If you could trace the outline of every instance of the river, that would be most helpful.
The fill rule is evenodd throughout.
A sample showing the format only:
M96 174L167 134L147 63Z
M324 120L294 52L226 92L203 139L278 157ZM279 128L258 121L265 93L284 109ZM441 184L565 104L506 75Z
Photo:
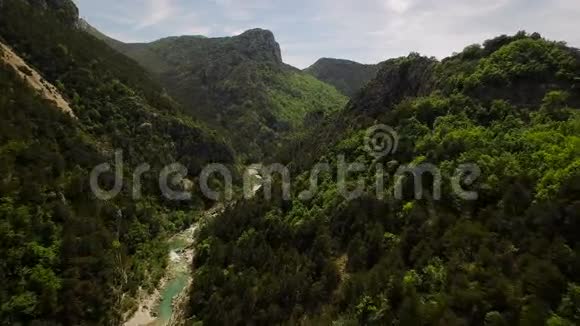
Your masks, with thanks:
M174 305L173 304L174 299L185 291L190 283L192 278L192 266L194 235L198 224L194 224L188 229L172 237L169 241L170 252L169 253L169 261L166 273L159 286L152 294L144 295L141 298L139 307L135 314L123 325L128 326L160 326L167 325L173 314ZM211 214L212 210L205 214Z
M213 218L225 210L222 204L218 204L217 206L205 212L199 221L194 224L188 229L172 237L168 242L170 250L168 256L169 262L166 273L155 292L151 294L146 294L142 293L139 299L140 304L137 310L128 321L124 322L124 326L164 326L169 324L173 317L175 305L175 299L185 294L191 284L193 274L192 267L194 253L195 233L199 224L205 220ZM250 188L253 195L262 187L262 178L257 169L250 168L247 172L249 176Z

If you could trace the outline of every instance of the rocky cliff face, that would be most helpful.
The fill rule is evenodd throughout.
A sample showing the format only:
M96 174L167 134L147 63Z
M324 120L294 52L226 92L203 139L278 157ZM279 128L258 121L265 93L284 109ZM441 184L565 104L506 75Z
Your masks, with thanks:
M238 37L241 45L244 45L246 54L255 61L268 61L280 64L282 63L282 58L279 44L275 39L274 35L270 30L257 29L253 29L247 31L239 36Z
M415 54L412 54L404 58L392 59L384 62L376 77L364 87L364 91L353 98L353 102L346 112L351 115L373 119L386 110L390 110L396 104L405 98L410 97L414 97L428 94L430 90L433 70L436 60Z
M236 65L248 61L278 65L282 64L282 59L280 47L271 31L260 29L251 29L237 36L229 37L208 38L203 36L189 36L169 37L147 44L128 44L127 47L137 47L144 48L156 52L159 57L166 61L174 64L194 66L201 63L205 64L209 62L232 65Z
M432 89L433 70L437 63L435 59L424 57L416 54L412 54L407 57L388 60L380 64L380 68L375 77L353 96L344 110L334 117L332 123L326 124L304 136L303 140L287 145L285 152L280 155L279 160L285 163L292 162L297 171L302 171L309 168L316 160L321 152L326 151L329 146L334 146L337 140L347 136L349 131L374 125L381 116L390 111L399 103L406 98L428 95ZM294 160L295 152L300 152L300 161Z
M0 41L0 63L3 63L12 68L16 73L27 85L33 89L42 97L50 101L63 112L72 117L76 118L70 105L57 88L52 84L42 77L38 71L29 65L19 56L7 46Z

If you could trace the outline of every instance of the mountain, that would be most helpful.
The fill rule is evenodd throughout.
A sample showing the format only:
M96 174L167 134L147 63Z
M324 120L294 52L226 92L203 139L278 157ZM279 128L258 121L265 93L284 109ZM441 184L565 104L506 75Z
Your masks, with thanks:
M380 64L374 65L361 64L353 61L340 59L322 58L315 63L303 71L310 74L320 80L334 86L346 96L352 97L370 81L375 77L380 68Z
M134 299L143 291L152 290L162 276L167 260L167 238L178 230L189 227L197 212L212 204L194 189L191 201L179 202L165 197L159 187L161 171L167 164L179 162L190 171L184 179L174 179L169 186L180 190L188 179L193 181L206 164L220 162L231 166L235 164L234 153L221 136L183 112L182 108L166 94L150 74L136 63L80 29L74 18L78 11L71 1L2 0L0 4L0 158L0 218L0 325L118 325L135 305ZM94 190L94 183L107 190L119 184L120 192L107 201ZM92 170L106 162L112 169L92 179ZM133 172L148 167L139 180ZM134 192L139 183L142 195Z
M110 39L79 19L77 7L69 0L0 0L0 313L1 325L121 325L167 272L168 254L176 241L192 244L192 281L187 298L162 300L162 306L185 303L182 324L202 325L580 325L580 75L580 51L536 34L503 35L465 48L462 52L440 61L416 53L382 62L375 75L347 100L335 88L283 63L280 50L271 32L257 29L229 38L171 37L145 44L126 44ZM204 167L220 163L231 171L238 190L243 161L261 161L267 164L254 178L265 181L253 197L215 204L195 186ZM189 191L190 200L170 198L163 182L172 190ZM224 182L213 176L207 183L223 190Z
M346 107L314 133L290 157L290 165L302 166L293 170L290 200L285 199L281 180L276 181L269 201L264 189L251 200L240 201L202 229L188 313L193 323L221 324L386 325L574 325L580 323L576 309L580 304L580 199L580 57L577 50L534 34L519 33L513 36L502 36L466 48L463 52L441 61L415 54L386 61L378 73ZM350 171L345 172L345 164L353 163Z
M38 10L51 12L49 13L56 16L64 23L68 25L72 26L76 25L79 19L79 11L76 5L72 1L68 0L20 0L26 2ZM7 2L10 0L2 0Z
M89 27L94 34L121 52L134 59L159 79L170 95L183 104L189 114L205 122L227 135L240 157L247 161L259 161L277 150L285 138L293 133L303 129L305 118L312 113L324 114L337 111L346 104L347 99L332 87L298 70L283 63L279 45L270 31L255 28L233 37L209 38L198 36L169 37L150 43L124 44L109 38Z

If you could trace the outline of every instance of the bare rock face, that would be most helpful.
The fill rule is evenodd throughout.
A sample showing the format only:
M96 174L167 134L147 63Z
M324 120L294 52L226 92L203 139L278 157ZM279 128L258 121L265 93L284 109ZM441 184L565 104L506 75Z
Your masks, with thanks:
M359 116L365 116L370 118L374 118L385 111L390 109L405 98L419 96L429 93L431 87L430 83L434 65L437 62L432 58L423 57L417 54L412 54L405 58L392 59L383 63L375 79L366 85L363 92L354 97L354 102L348 109L349 114Z
M238 36L239 39L245 46L244 50L248 56L258 61L268 61L280 64L282 63L282 57L279 43L275 40L275 36L271 31L262 29L251 29Z
M40 73L26 62L8 46L1 42L0 43L0 61L13 68L17 75L33 89L37 91L40 96L54 103L54 105L64 113L76 119L71 106L55 86L42 77Z

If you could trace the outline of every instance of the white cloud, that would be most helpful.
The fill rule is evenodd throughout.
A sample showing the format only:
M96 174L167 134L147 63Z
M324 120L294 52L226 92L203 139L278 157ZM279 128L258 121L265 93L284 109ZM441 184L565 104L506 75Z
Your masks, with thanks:
M236 21L250 21L261 15L263 11L274 8L274 0L213 0L220 8L225 16L229 19Z
M201 35L206 36L210 34L212 30L212 28L207 26L192 26L185 28L181 33L181 34L188 35Z
M143 17L141 17L139 22L135 29L138 30L157 25L165 21L175 14L178 10L173 0L146 0L145 3L146 11Z
M318 0L319 5L311 20L312 22L334 32L334 38L343 41L342 45L321 44L316 52L321 54L334 51L334 56L340 56L364 62L377 62L393 57L407 54L411 51L417 51L425 55L431 55L442 58L471 44L478 43L501 34L511 34L523 29L531 32L537 31L552 39L560 40L564 39L573 45L580 45L580 36L575 32L580 26L577 19L580 15L580 2L576 0L556 0L552 1L532 0L442 0L437 1L425 0L343 0L339 1L325 0ZM297 47L289 47L287 51L291 57L307 50Z
M412 4L411 0L386 0L386 5L388 9L400 14L405 12L410 8Z
M228 34L230 36L235 36L243 34L244 32L248 30L249 29L236 29L234 30L230 30L232 31L225 33Z
M568 41L573 46L580 46L580 35L576 32L579 26L580 1L576 0L403 0L296 0L292 2L277 0L103 0L76 0L88 21L102 28L103 32L123 36L121 40L134 40L147 41L166 36L184 34L200 34L210 36L237 35L250 28L259 27L272 29L282 47L287 62L302 67L308 66L322 56L340 57L367 63L377 62L414 51L439 57L444 57L467 46L501 34L511 34L520 30L537 31L552 39Z

